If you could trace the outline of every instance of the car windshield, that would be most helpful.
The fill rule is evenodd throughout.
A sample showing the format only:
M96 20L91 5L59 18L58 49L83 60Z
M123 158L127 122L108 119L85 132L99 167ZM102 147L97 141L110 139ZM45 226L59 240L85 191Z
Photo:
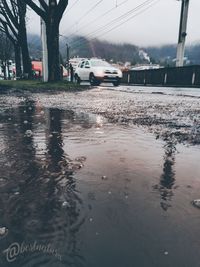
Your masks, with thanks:
M108 62L100 60L95 60L97 61L91 61L91 66L96 67L110 67L111 66Z

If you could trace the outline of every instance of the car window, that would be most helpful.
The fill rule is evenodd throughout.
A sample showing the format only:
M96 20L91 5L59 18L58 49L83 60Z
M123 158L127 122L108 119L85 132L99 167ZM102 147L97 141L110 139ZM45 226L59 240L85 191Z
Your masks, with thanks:
M95 61L91 61L91 65L94 67L110 67L111 66L108 62L101 60L93 60Z
M90 65L89 61L86 61L85 65L85 69L87 67L90 67Z
M85 63L85 61L83 61L80 66L80 68L83 68Z

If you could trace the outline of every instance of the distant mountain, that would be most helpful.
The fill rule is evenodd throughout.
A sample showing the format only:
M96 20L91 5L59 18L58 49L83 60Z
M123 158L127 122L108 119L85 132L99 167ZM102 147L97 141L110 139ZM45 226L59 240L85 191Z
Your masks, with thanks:
M186 50L186 57L188 57L188 58L191 62L191 64L200 64L200 43L198 43L187 47Z
M70 57L76 56L89 58L92 57L100 57L106 59L107 61L120 62L129 62L132 64L148 63L150 59L151 63L158 63L164 66L171 66L175 65L176 51L176 45L154 46L142 48L132 44L116 44L105 41L97 40L99 39L90 40L82 36L74 36L67 41L70 48ZM187 64L200 64L200 43L196 43L186 47L185 57L187 58ZM40 36L32 34L28 36L28 40L30 49L30 54L32 58L37 59L41 59L41 43ZM66 41L64 38L60 38L60 47L61 57L65 63L66 62L67 54L66 45Z
M148 47L144 48L144 49L155 62L164 65L175 65L175 62L177 45L166 45L159 47L153 46L155 47ZM200 64L200 43L196 43L198 44L194 44L186 46L185 55L187 64Z
M165 46L157 47L155 46L151 47L147 47L143 49L149 54L149 55L152 61L153 59L154 63L158 63L164 65L170 64L171 66L173 63L173 59L177 58L176 57L176 45L166 45Z
M28 40L30 55L32 58L33 59L37 59L37 60L41 59L42 55L42 49L40 36L35 34L29 34L28 36Z
M70 56L89 57L98 57L108 60L106 61L121 62L130 62L133 64L146 62L146 59L140 56L140 48L134 45L130 44L115 44L105 41L97 40L99 39L89 40L80 36L76 36L71 39L70 52ZM64 55L63 50L62 53Z
M70 57L75 57L75 56L88 58L93 57L98 57L106 59L107 61L120 62L130 62L133 64L140 63L144 63L148 61L147 58L149 57L142 56L146 53L141 53L141 49L135 45L129 44L116 44L110 43L106 41L101 41L97 39L91 41L81 36L75 36L68 41L70 48ZM28 41L30 50L30 54L32 58L37 59L41 59L41 41L39 35L28 35ZM66 61L67 56L66 43L66 39L60 38L60 49L61 55L64 61Z

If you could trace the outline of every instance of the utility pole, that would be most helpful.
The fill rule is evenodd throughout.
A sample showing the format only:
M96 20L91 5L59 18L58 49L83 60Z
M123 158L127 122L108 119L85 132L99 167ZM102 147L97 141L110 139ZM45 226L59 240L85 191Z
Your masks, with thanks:
M69 69L70 71L69 64L69 51L70 47L69 47L68 43L66 43L67 51L67 65L68 77L69 75Z
M43 81L46 82L48 81L48 55L47 44L46 27L45 23L42 19L41 17L41 32L42 48L42 69L43 77ZM46 2L47 4L47 0L43 0Z
M188 13L189 7L189 0L182 0L181 14L180 23L179 34L177 50L176 65L176 67L182 67L184 63L185 44L186 38L187 32L186 34L187 28Z

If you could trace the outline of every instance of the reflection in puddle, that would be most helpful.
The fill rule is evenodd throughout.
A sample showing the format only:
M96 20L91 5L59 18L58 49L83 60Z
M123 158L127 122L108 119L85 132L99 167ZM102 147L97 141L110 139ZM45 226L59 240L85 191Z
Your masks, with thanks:
M45 97L40 101L33 98L23 98L12 106L4 100L4 104L0 117L0 136L1 148L0 165L1 169L0 184L0 250L3 251L15 242L19 244L39 244L45 246L49 244L61 255L61 260L49 254L36 251L18 255L12 266L3 254L0 259L0 265L4 267L11 266L19 267L38 266L108 267L157 266L185 266L198 266L195 252L198 246L194 246L194 250L190 248L190 243L194 242L198 243L199 227L198 220L184 220L189 214L194 217L190 210L190 203L186 204L186 197L191 188L175 190L177 184L187 185L192 182L198 184L193 175L188 182L189 172L185 165L185 159L181 159L177 151L177 145L173 138L167 138L164 143L153 136L136 127L109 123L104 117L80 110L74 110L63 107L59 108L52 103L45 104ZM180 210L184 206L181 215L185 223L180 222L178 231L175 226L180 219ZM183 257L177 257L177 253L182 255L183 248L188 250L187 259ZM180 236L183 240L182 245L176 242ZM194 168L200 172L199 166L194 163ZM200 153L192 150L195 156ZM191 230L195 231L196 235L192 235ZM166 264L166 250L168 260ZM190 237L184 234L191 233Z
M44 245L50 243L59 248L65 252L63 257L62 264L76 261L79 256L76 238L76 234L79 230L85 219L83 204L82 200L76 188L76 182L74 178L74 172L80 168L80 165L85 158L80 158L76 161L69 158L69 157L63 149L62 122L63 116L63 111L58 109L50 109L46 112L45 120L39 127L45 127L46 141L46 147L41 158L41 150L40 153L40 161L37 157L37 148L39 144L35 143L34 136L35 128L37 132L38 125L35 121L35 112L36 114L35 101L26 101L20 104L19 108L11 111L9 118L16 122L16 126L8 122L8 115L0 120L4 125L3 132L6 148L4 152L4 157L6 157L6 165L1 166L3 176L7 182L1 186L1 218L9 228L9 237L4 245L9 246L9 243L16 242L20 243L25 242L29 243L35 240ZM34 261L38 265L44 261L44 255L28 255L30 262ZM15 266L24 266L20 256ZM46 260L51 258L46 254ZM69 116L69 113L64 114ZM67 203L67 205L62 204Z
M176 147L175 142L171 139L173 138L169 138L166 142L164 149L165 153L164 158L163 173L160 178L160 185L156 185L152 188L159 190L160 194L161 200L160 204L163 210L167 211L168 208L171 207L171 202L173 195L173 187L175 183L175 169L174 171L175 159Z

